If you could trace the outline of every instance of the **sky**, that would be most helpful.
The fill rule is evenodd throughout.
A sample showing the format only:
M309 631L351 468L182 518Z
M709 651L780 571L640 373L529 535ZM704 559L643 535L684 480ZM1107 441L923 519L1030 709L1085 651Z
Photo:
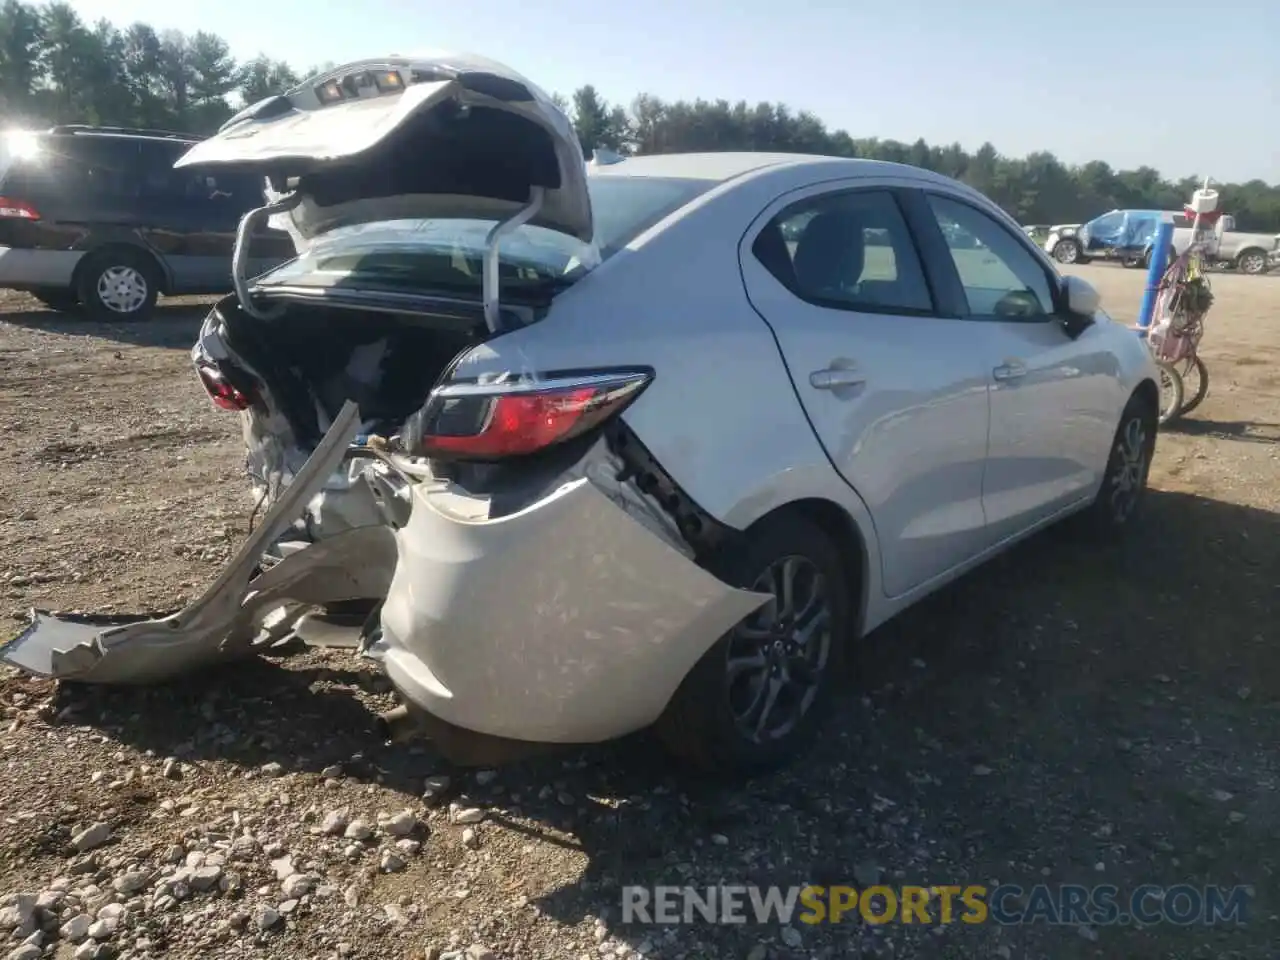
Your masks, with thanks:
M159 29L206 30L223 36L239 59L262 53L302 69L324 62L441 49L479 53L510 65L550 92L566 93L589 82L610 102L627 104L641 91L665 98L783 101L855 136L957 143L972 151L988 140L1008 156L1047 148L1068 164L1103 159L1118 169L1149 165L1172 179L1196 174L1227 182L1257 178L1280 185L1280 0L1232 0L1226 16L1199 27L1219 7L1185 0L982 0L968 4L945 0L642 0L618 3L571 0L419 0L387 5L311 0L71 0L86 21L107 18L120 27L141 20Z

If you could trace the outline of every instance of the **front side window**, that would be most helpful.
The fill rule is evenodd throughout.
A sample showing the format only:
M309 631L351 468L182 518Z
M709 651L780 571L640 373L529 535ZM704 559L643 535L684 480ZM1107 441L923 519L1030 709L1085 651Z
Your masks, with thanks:
M973 317L1005 320L1042 319L1052 314L1054 307L1050 278L1040 263L1020 240L994 219L967 204L940 195L928 194L928 203L939 225L966 296L970 313ZM956 242L954 238L963 234L975 238L977 246Z
M1125 217L1123 212L1114 211L1099 217L1087 224L1091 234L1100 238L1107 237L1123 229Z
M893 195L886 191L852 191L820 196L800 202L780 213L762 230L753 245L753 254L779 281L799 297L817 305L873 312L931 313L935 307L910 232Z

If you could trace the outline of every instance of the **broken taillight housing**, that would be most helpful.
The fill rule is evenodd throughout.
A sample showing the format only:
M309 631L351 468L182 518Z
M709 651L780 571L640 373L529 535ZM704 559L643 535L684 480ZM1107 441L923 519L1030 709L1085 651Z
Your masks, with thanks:
M21 200L7 197L0 197L0 218L6 219L41 220L40 215L33 205Z
M214 404L221 409L237 412L245 410L252 406L253 399L230 382L216 366L210 363L204 362L197 364L196 369L200 380Z
M441 459L489 460L533 454L591 431L625 409L653 379L651 370L556 375L552 377L508 383L452 383L434 390L420 414L408 426L405 439L412 454Z

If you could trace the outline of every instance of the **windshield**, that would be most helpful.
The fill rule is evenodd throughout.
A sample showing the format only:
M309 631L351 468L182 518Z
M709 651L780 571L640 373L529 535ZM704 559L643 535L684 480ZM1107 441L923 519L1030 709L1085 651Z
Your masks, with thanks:
M481 284L483 255L494 221L469 219L418 219L389 221L332 229L298 257L255 281L257 287L354 285L411 288L478 289ZM587 178L600 259L608 258L649 227L715 185L713 181L682 179L605 176ZM595 261L590 246L557 231L533 226L521 226L500 241L501 277L505 291L573 282Z

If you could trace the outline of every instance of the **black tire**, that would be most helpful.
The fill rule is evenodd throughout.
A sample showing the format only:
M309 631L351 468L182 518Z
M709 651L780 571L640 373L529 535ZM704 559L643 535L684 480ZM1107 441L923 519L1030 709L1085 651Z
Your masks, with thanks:
M1154 453L1158 423L1158 412L1148 398L1136 394L1130 399L1123 412L1114 437L1101 488L1088 513L1089 523L1096 531L1113 535L1131 527L1145 497L1148 475Z
M1266 273L1268 269L1268 253L1260 249L1251 248L1241 252L1236 261L1237 271L1249 275L1261 275Z
M1072 238L1062 238L1054 245L1053 256L1058 262L1066 264L1075 264L1085 262L1082 254L1083 252L1078 241Z
M1182 375L1184 385L1191 382L1188 375L1192 368L1196 373L1196 388L1194 394L1184 397L1179 414L1181 416L1195 409L1206 398L1209 387L1209 374L1207 368L1202 359L1196 356L1193 362Z
M124 247L106 249L90 255L77 272L76 290L87 315L92 319L104 322L134 322L148 319L154 309L159 292L160 272L153 259L145 253Z
M811 745L832 703L843 668L845 648L852 631L853 604L846 571L837 545L817 524L793 512L768 516L746 532L746 546L707 565L726 583L777 593L765 585L771 570L791 564L794 584L793 601L802 615L809 605L801 598L816 596L825 607L826 631L816 625L809 639L811 663L784 649L804 627L773 624L777 632L761 628L753 638L744 635L747 630L760 627L777 613L777 602L769 603L717 641L689 672L654 728L659 741L677 761L711 775L748 776L763 773L785 764ZM730 679L730 657L745 663L754 657L750 652L757 649L762 668L742 671L737 680ZM769 723L778 705L795 706L797 715L789 728ZM746 729L755 719L776 736L755 737ZM800 616L811 627L821 619ZM760 710L744 710L744 701L749 701ZM824 616L820 605L816 618Z
M72 289L44 289L42 290L31 291L31 295L51 310L70 313L78 311L80 306L77 294Z

